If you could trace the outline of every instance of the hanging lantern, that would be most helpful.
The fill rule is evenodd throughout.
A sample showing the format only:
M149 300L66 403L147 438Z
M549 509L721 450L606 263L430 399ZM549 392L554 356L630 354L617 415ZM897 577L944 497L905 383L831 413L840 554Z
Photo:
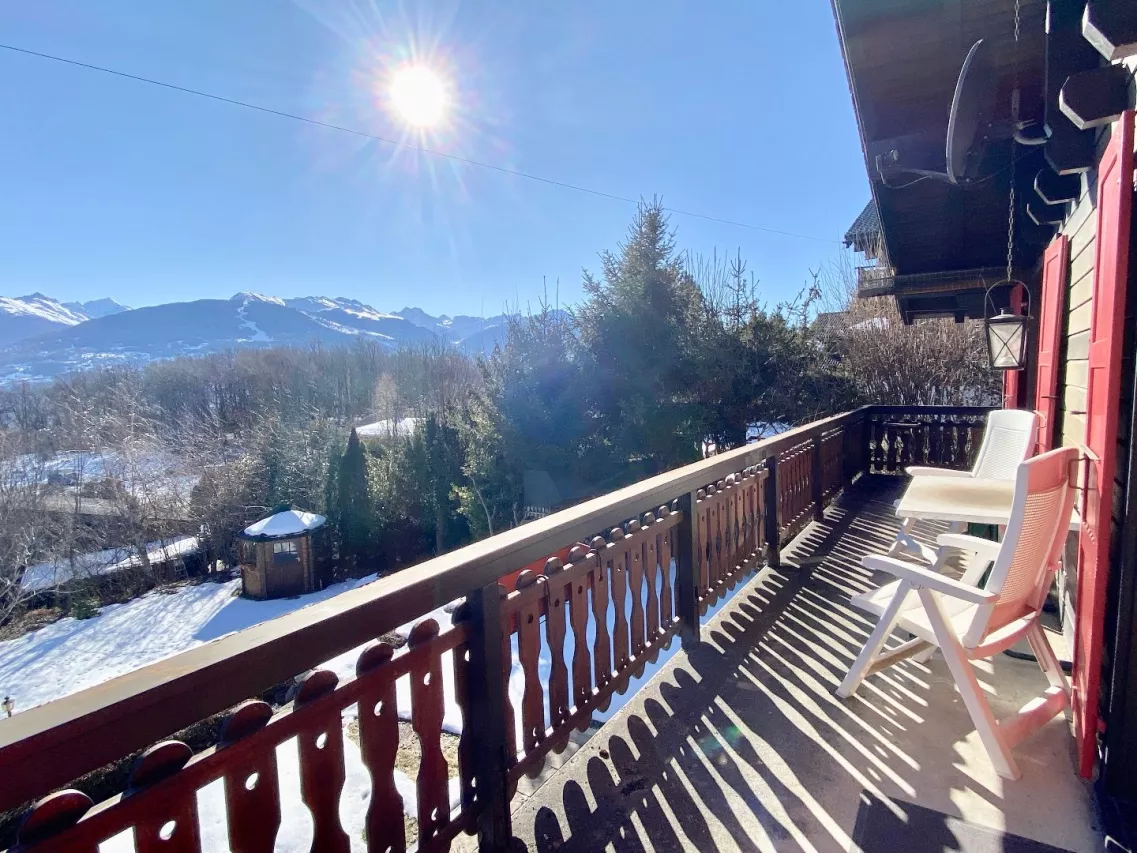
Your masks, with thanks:
M1029 290L1022 282L1007 280L994 285L986 291L984 318L990 368L997 370L1019 370L1025 368L1026 356L1027 325L1029 318L1029 305L1027 314L1021 314L1009 307L1004 307L998 314L994 314L994 305L991 298L991 291L998 287L1018 287L1029 296Z

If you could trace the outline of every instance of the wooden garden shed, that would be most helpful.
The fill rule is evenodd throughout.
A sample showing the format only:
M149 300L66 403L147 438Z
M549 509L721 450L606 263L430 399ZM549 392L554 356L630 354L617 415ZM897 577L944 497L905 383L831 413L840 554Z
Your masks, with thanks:
M239 536L241 540L241 568L244 596L256 599L267 599L294 596L322 589L327 581L328 562L324 557L323 541L326 518L321 515L287 507L247 527Z

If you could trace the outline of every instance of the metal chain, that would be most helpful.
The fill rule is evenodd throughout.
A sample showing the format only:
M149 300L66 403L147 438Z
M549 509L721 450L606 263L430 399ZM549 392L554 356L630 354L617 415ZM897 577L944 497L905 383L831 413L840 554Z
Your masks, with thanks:
M1010 179L1006 267L1006 281L1012 280L1013 270L1014 236L1016 204L1016 190L1015 186L1016 174L1016 159L1013 141L1011 147ZM1017 125L1020 112L1020 96L1018 74L1019 46L1021 27L1020 0L1014 0L1014 85L1012 91L1012 98L1011 109L1013 123Z

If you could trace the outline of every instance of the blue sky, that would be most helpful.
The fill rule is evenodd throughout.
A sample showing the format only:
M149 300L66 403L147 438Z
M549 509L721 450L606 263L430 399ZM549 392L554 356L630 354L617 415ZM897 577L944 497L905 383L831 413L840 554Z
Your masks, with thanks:
M455 97L449 126L420 140L438 150L626 197L661 195L668 206L833 241L805 240L674 215L680 246L693 252L743 252L771 303L797 292L812 267L839 257L839 238L865 203L869 191L828 2L623 0L391 2L380 0L157 0L6 0L0 8L0 41L393 137L406 132L376 97L389 70L412 53L447 75ZM544 279L564 304L580 298L580 268L597 269L596 253L620 241L634 209L627 204L407 151L338 132L0 50L0 226L3 266L0 294L19 295L37 290L68 300L110 296L133 306L228 295L245 289L285 296L316 294L354 297L388 311L411 305L436 313L491 314L539 299Z

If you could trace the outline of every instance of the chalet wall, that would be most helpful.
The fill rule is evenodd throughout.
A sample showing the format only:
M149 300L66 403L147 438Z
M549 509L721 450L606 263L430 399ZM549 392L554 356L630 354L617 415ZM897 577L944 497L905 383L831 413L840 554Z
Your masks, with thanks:
M1062 445L1081 445L1084 441L1086 422L1085 418L1088 368L1089 333L1091 320L1094 256L1096 243L1096 185L1084 179L1082 193L1061 231L1069 238L1070 264L1067 279L1068 290L1066 304L1065 357L1062 361L1063 369L1059 384Z

